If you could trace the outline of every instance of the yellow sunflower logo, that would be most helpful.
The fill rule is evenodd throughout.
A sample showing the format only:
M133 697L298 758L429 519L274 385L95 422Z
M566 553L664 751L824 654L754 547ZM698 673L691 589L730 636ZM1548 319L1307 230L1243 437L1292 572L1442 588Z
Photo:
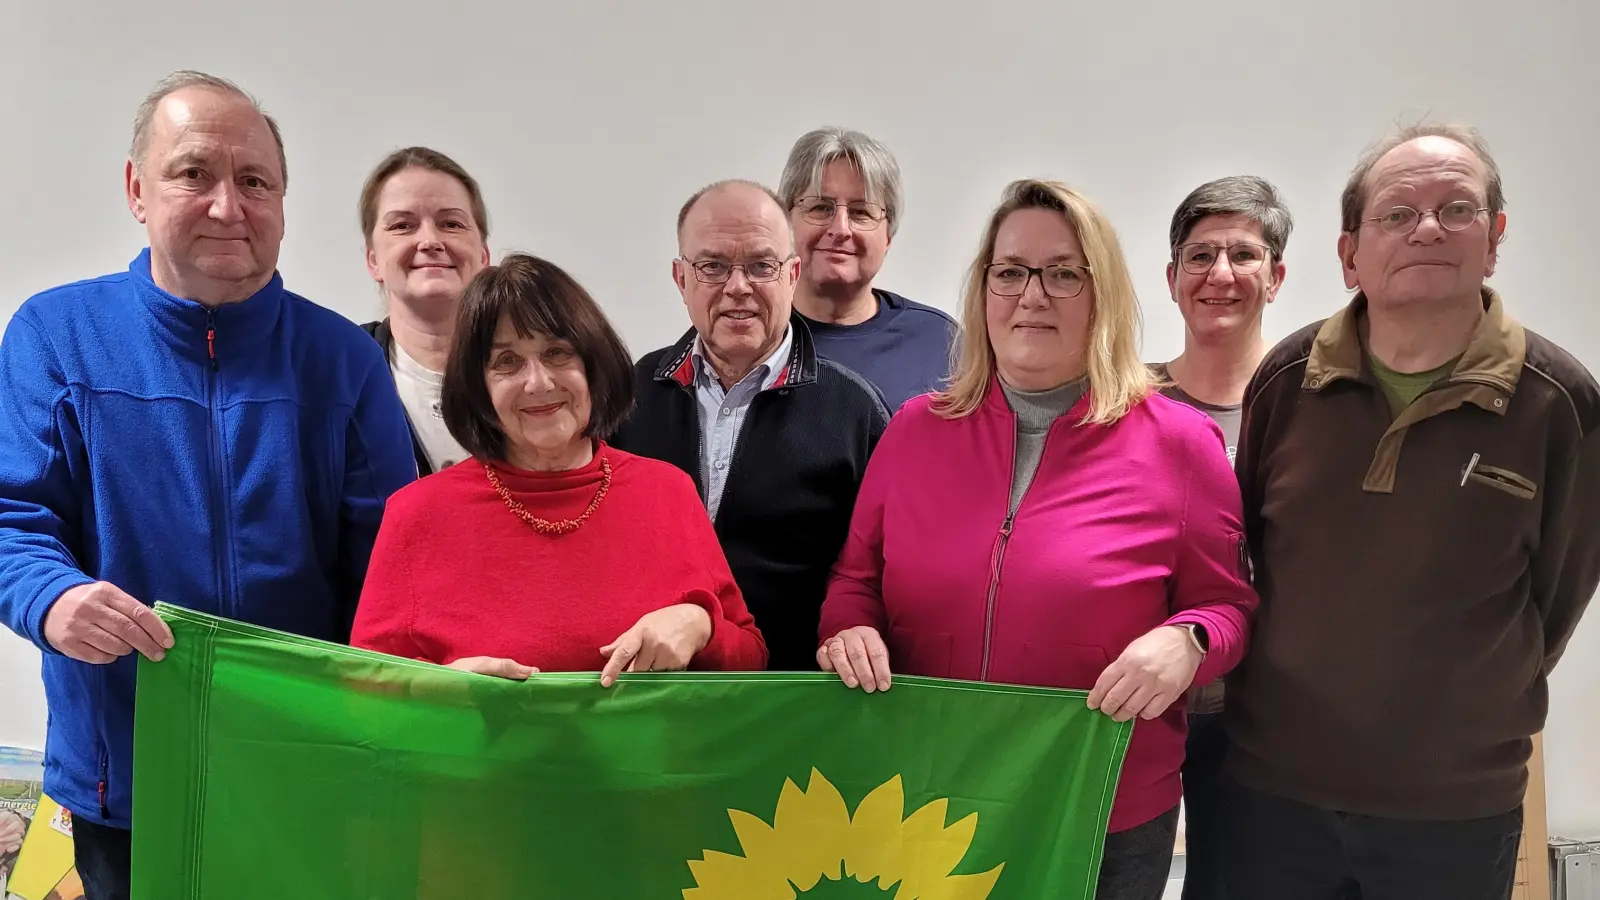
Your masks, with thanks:
M976 812L946 827L947 800L937 798L902 820L904 792L898 775L871 791L851 815L840 792L816 769L811 770L810 785L804 792L786 778L771 825L744 810L728 810L744 856L707 850L703 859L688 862L696 887L683 890L684 900L794 900L798 895L852 897L872 896L899 885L892 900L986 900L999 877L1003 863L982 874L951 875L966 853L978 828ZM838 891L846 874L862 886L876 882L877 892Z

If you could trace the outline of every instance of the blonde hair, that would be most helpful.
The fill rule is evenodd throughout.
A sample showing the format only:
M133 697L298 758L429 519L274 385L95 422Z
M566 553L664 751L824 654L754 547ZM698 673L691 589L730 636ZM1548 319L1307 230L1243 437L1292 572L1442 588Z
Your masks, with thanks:
M1087 259L1094 295L1085 354L1090 405L1082 423L1112 424L1156 389L1154 375L1138 356L1142 319L1134 285L1117 234L1102 211L1089 199L1061 182L1026 178L1009 184L991 218L967 276L961 308L961 335L952 352L952 375L949 388L934 397L933 409L944 418L958 418L974 413L988 393L996 362L988 331L986 267L991 263L998 232L1008 215L1023 209L1047 209L1061 212L1078 237Z

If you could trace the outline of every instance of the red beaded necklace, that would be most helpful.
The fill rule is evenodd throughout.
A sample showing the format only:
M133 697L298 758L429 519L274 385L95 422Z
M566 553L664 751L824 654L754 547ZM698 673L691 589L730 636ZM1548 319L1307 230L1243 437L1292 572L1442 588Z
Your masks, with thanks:
M511 494L502 482L496 469L492 464L485 462L484 466L489 482L511 512L541 534L562 535L574 532L593 514L608 491L612 481L612 470L609 460L601 456L601 482L593 499L586 510L576 518L553 522L533 515L518 501Z

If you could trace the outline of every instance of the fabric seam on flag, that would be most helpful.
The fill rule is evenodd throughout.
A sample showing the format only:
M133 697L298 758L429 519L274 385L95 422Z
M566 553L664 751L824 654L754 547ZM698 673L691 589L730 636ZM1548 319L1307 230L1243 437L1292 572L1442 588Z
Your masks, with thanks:
M1102 792L1096 820L1103 823L1108 821L1117 786L1120 782L1122 769L1126 762L1126 750L1131 741L1132 727L1119 729L1114 755L1120 762L1108 772L1102 784ZM1091 871L1098 873L1103 863L1104 845L1101 843L1092 847L1093 860ZM1081 896L1081 900L1092 900L1097 892L1095 883L1085 884L1085 893Z
M202 742L201 752L194 754L194 765L195 788L191 822L203 822L209 783L207 762L209 746L212 681L211 674L215 667L216 634L218 622L205 623L209 628L204 648L201 688L198 699L197 734ZM201 898L200 882L202 861L203 828L191 827L190 859L184 868L189 874L189 897Z
M314 645L332 654L357 659L376 661L429 671L454 673L462 677L483 677L434 664L302 637L158 602L156 609L158 613L208 626L214 630L295 647ZM838 680L832 673L803 673L758 672L728 673L653 672L649 673L624 673L617 681L681 683L758 683L775 684L826 683ZM1087 697L1086 690L959 680L897 674L896 685L942 690L954 690L1003 695ZM597 681L599 674L586 672L537 672L529 681L584 683Z

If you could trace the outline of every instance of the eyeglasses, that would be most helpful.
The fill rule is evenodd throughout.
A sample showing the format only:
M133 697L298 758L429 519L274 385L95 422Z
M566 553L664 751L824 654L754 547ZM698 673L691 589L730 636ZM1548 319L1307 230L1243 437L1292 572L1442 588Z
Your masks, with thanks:
M835 221L840 203L831 198L816 196L801 197L795 202L794 208L799 209L804 220L813 224L828 225ZM887 209L882 205L865 201L853 201L845 205L849 219L853 227L860 230L875 230L887 216Z
M1185 271L1197 275L1210 273L1220 255L1226 258L1230 267L1235 274L1250 274L1258 271L1269 255L1269 249L1264 245L1253 243L1239 243L1226 246L1202 242L1181 245L1175 252L1176 259Z
M1476 220L1478 215L1489 211L1488 207L1476 207L1472 201L1458 200L1443 205L1433 210L1420 211L1406 206L1395 206L1382 215L1365 219L1362 223L1377 222L1385 233L1396 236L1410 235L1420 223L1424 216L1433 215L1440 226L1447 231L1460 232L1471 226Z
M771 259L760 259L741 264L734 264L719 260L709 260L691 261L683 257L678 257L694 270L696 279L701 283L712 284L727 283L735 269L742 269L747 280L752 283L762 283L774 281L779 277L785 263L794 258L793 254L781 260Z
M1086 266L1068 265L1064 264L1041 267L1034 267L1013 263L991 263L986 268L986 281L989 290L1000 297L1019 297L1024 293L1030 280L1037 274L1044 294L1055 299L1072 299L1081 293L1090 276L1090 269Z

